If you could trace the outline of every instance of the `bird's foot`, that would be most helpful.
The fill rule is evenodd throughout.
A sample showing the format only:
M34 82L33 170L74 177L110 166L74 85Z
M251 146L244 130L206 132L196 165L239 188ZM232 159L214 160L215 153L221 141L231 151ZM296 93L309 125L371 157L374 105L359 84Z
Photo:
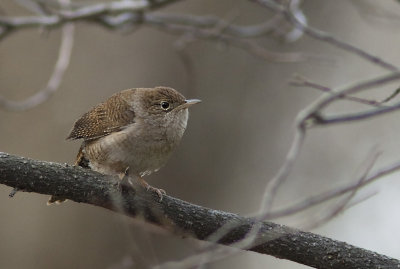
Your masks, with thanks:
M163 198L163 195L166 195L166 191L162 189L156 188L147 183L142 177L139 177L138 180L141 186L142 185L147 191L151 191L154 192L158 195L160 199L159 201L161 202Z
M163 198L163 195L166 195L166 191L164 189L156 188L150 185L149 184L146 188L147 191L149 191L149 190L154 192L158 194L156 195L158 195L160 199L159 201L161 202Z

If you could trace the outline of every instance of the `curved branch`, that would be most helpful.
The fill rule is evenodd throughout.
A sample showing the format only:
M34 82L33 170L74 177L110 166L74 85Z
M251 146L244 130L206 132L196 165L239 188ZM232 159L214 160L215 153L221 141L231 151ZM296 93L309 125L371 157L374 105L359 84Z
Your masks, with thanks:
M299 2L298 0L289 0L287 5L282 5L279 1L275 0L248 0L251 2L255 2L259 4L276 12L283 14L292 25L297 29L303 33L314 39L327 43L342 50L347 51L364 59L374 64L383 68L394 72L399 70L398 67L382 59L375 55L371 54L364 50L349 43L345 42L326 32L320 30L316 28L311 27L300 20L296 14Z
M0 108L11 111L23 111L31 109L43 103L49 99L59 88L62 81L65 73L68 68L71 58L74 41L74 37L75 27L73 23L68 23L63 25L62 32L62 37L61 41L57 60L52 73L46 87L27 98L21 101L15 101L6 99L4 96L0 95Z
M126 12L134 14L139 14L145 11L154 10L178 1L180 0L159 0L155 1L151 0L140 0L136 1L114 1L107 3L98 3L72 9L68 8L68 9L63 8L54 10L52 8L51 13L45 15L29 16L10 16L12 17L4 16L0 16L0 38L5 38L3 37L18 29L37 27L58 27L68 22L83 21L94 21L99 20L110 15L116 16L118 14Z
M0 153L0 183L7 185L19 190L63 197L77 202L86 203L112 210L132 217L139 218L175 233L203 240L228 222L235 224L233 229L217 242L221 244L230 245L244 238L255 224L255 219L241 217L234 214L210 209L192 204L166 195L161 202L156 194L147 192L137 185L131 186L120 185L117 179L78 167L63 164L33 160L4 153ZM315 234L268 222L256 223L262 226L254 243L248 250L289 260L317 268L396 268L400 265L400 261Z

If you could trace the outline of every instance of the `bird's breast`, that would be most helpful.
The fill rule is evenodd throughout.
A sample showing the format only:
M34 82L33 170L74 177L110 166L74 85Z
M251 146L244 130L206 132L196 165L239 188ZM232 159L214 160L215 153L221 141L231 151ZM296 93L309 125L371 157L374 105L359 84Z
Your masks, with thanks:
M128 167L130 174L141 176L147 175L158 170L166 163L174 149L177 147L184 133L188 117L187 109L177 118L167 118L161 122L152 122L150 125L145 122L138 121L128 126L121 131L112 133L86 145L84 149L84 154L89 160L89 164L93 170L107 174L118 174L123 173Z

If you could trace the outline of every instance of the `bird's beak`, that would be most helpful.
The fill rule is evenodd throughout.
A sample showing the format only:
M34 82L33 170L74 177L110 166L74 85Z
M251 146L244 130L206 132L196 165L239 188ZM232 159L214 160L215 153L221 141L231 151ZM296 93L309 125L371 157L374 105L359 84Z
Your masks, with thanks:
M179 110L184 109L189 107L193 105L201 102L201 100L197 99L187 99L189 100L185 100L185 103L180 105L174 109Z

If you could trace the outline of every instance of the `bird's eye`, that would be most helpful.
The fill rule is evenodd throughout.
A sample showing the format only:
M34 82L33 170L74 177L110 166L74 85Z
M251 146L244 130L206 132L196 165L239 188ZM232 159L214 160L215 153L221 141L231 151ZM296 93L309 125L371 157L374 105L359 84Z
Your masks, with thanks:
M168 102L164 101L161 102L161 106L164 110L168 110L170 106L170 104Z

